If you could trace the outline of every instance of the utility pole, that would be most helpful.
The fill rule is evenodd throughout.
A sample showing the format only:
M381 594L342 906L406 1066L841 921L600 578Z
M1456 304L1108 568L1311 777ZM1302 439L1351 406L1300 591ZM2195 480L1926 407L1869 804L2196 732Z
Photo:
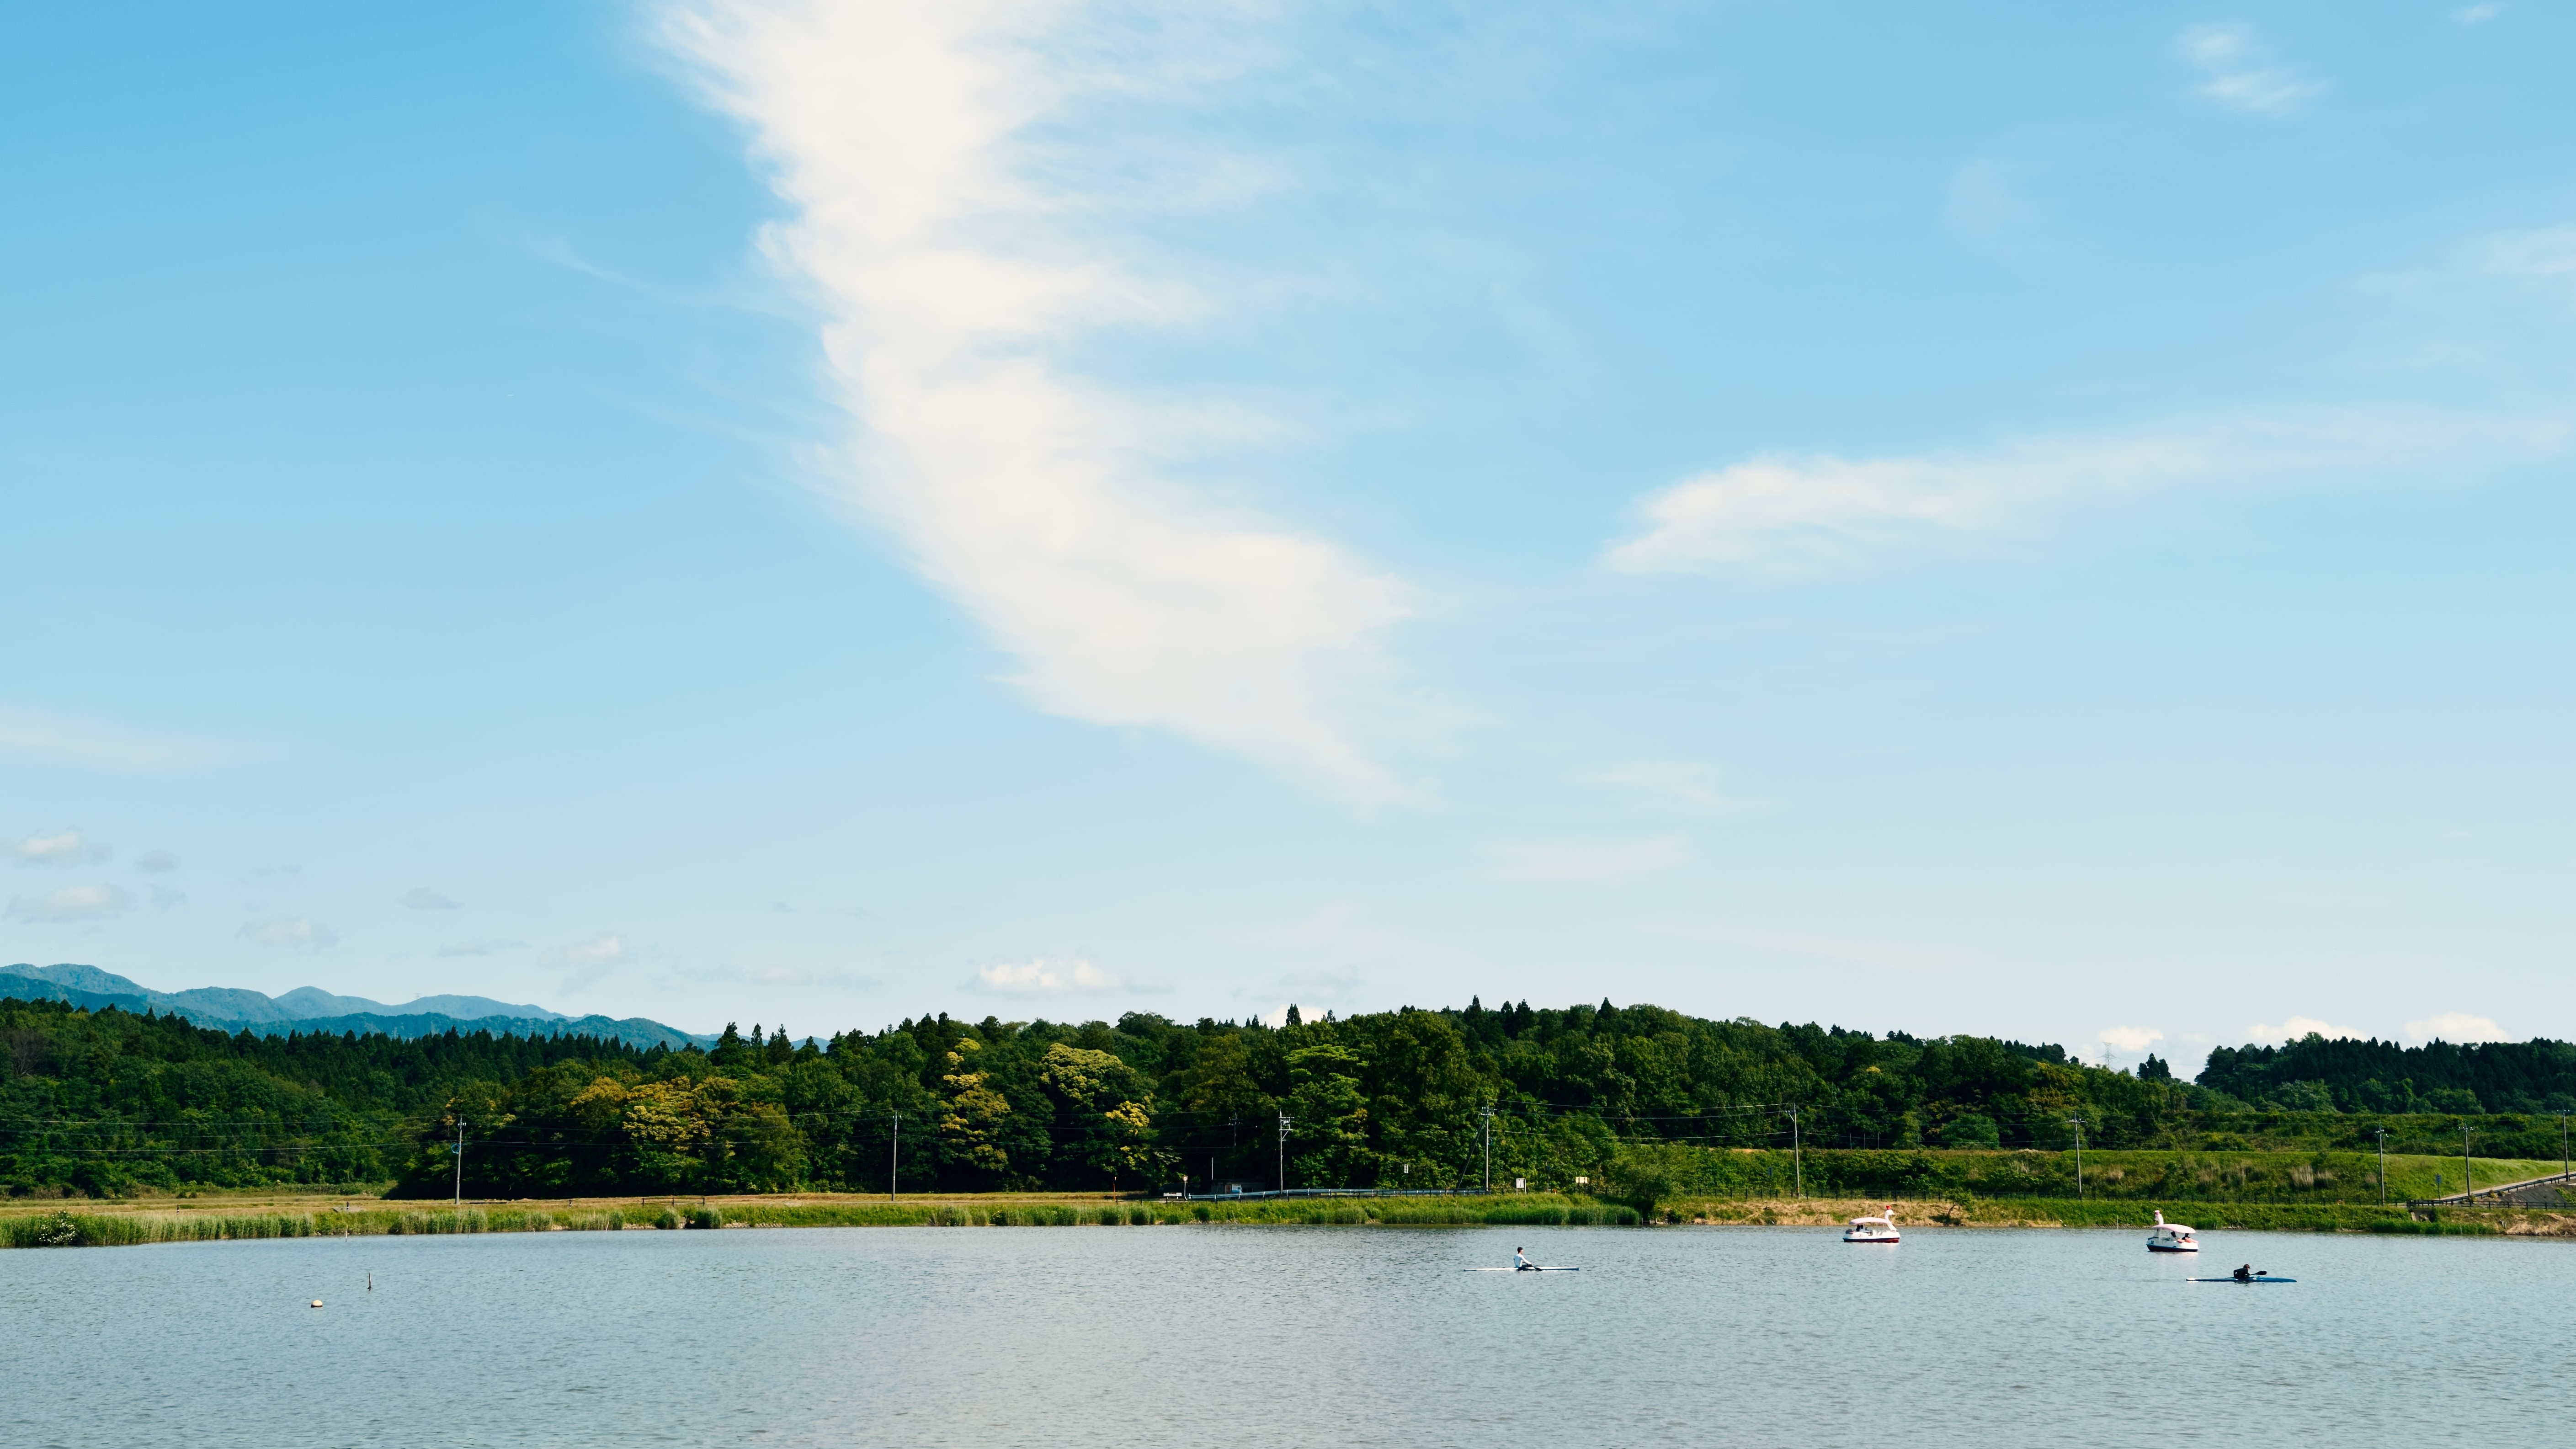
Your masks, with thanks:
M465 1120L459 1117L456 1127L457 1134L453 1150L455 1158L454 1206L461 1208L462 1135L466 1125Z
M2380 1204L2385 1207L2387 1200L2387 1186L2385 1178L2385 1145L2386 1129L2382 1127L2374 1130L2378 1141L2379 1167L2378 1171Z
M1291 1118L1283 1112L1278 1119L1279 1136L1278 1141L1278 1178L1275 1189L1283 1194L1286 1189L1284 1170L1284 1146L1289 1134Z
M2562 1178L2576 1177L2576 1171L2570 1171L2568 1113L2563 1110L2560 1114L2562 1123Z
M2076 1169L2079 1201L2085 1196L2082 1157L2081 1117L2065 1119L2074 1130L2075 1138Z
M1798 1109L1792 1107L1790 1111L1793 1129L1793 1179L1795 1195L1803 1199L1802 1142L1800 1134Z
M1490 1104L1482 1109L1483 1125L1483 1191L1491 1193L1491 1141L1494 1107Z
M2462 1129L2463 1137L2464 1206L2473 1204L2474 1191L2469 1142L2472 1129L2465 1124Z
M889 1198L892 1202L897 1198L899 1191L900 1113L896 1111L891 1113L893 1124L890 1164L889 1187Z

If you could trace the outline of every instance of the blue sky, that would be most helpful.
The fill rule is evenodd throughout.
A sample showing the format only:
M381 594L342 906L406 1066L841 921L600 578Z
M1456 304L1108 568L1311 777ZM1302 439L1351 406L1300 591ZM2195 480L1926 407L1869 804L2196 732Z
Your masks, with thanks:
M730 1019L820 1033L917 1014L1237 1016L1492 999L1653 1001L1704 1014L2044 1038L2123 1063L2316 1026L2387 1036L2576 1035L2568 838L2576 187L2570 17L2543 5L1994 7L1973 18L1895 6L1052 4L700 4L25 12L9 20L0 268L0 554L20 603L0 661L0 960L89 961L154 985L478 993L706 1028Z

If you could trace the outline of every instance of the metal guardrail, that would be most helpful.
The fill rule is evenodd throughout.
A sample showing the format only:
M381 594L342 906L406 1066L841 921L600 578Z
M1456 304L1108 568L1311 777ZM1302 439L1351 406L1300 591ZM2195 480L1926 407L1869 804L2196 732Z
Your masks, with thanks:
M1165 1194L1165 1200L1201 1202L1233 1202L1290 1199L1322 1199L1345 1198L1372 1199L1416 1197L1476 1197L1507 1194L1510 1189L1386 1189L1308 1188L1215 1193Z
M2549 1184L2576 1184L2576 1172L2556 1173L2510 1183L2499 1184L2436 1198L2407 1200L2407 1206L2474 1206L2482 1199Z

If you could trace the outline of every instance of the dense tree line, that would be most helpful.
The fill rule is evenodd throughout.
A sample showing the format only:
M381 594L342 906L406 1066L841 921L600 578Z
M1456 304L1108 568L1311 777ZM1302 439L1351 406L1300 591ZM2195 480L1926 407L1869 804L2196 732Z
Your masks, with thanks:
M0 999L0 1185L17 1194L70 1187L101 1197L139 1188L303 1182L382 1182L409 1156L421 1122L439 1117L451 1099L483 1083L516 1079L559 1061L630 1062L643 1054L612 1040L474 1034L402 1039L375 1034L265 1036L201 1028L178 1016L85 1010L57 1002Z
M1 1001L0 1179L20 1193L68 1183L96 1193L143 1185L399 1179L402 1192L443 1195L455 1187L460 1138L466 1194L489 1197L676 1191L1169 1188L1179 1178L1306 1186L1475 1186L1486 1174L1563 1188L1644 1147L2063 1148L2079 1128L2095 1147L2225 1146L2254 1129L2347 1148L2367 1139L2362 1119L2337 1117L2342 1086L2282 1064L2342 1062L2308 1044L2215 1055L2202 1083L2180 1083L2154 1058L2134 1073L2083 1065L2055 1046L1696 1018L1652 1006L1497 1007L1406 1009L1339 1019L1179 1024L1147 1013L1080 1025L924 1016L887 1029L797 1041L782 1030L728 1028L712 1049L644 1049L585 1038L230 1036L175 1020ZM2576 1048L2545 1042L2519 1055L2477 1048L2452 1110L2476 1110L2480 1086L2548 1101L2576 1089ZM2505 1153L2540 1127L2496 1121L2479 1150ZM2418 1105L2454 1084L2413 1066ZM2384 1119L2429 1138L2430 1120Z
M2377 1040L2329 1039L2315 1033L2280 1047L2215 1048L2198 1080L2203 1085L2245 1101L2270 1103L2294 1110L2391 1113L2576 1112L2576 1043L2549 1040L2462 1045L2438 1041L2412 1048Z

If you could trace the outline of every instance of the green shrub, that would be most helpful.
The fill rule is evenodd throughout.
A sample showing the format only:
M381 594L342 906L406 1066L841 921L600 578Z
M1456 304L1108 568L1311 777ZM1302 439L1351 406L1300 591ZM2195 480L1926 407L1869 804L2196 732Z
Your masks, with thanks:
M1952 1119L1939 1130L1940 1141L1944 1147L1995 1150L2000 1144L2000 1127L1993 1118L1979 1113L1964 1113Z

